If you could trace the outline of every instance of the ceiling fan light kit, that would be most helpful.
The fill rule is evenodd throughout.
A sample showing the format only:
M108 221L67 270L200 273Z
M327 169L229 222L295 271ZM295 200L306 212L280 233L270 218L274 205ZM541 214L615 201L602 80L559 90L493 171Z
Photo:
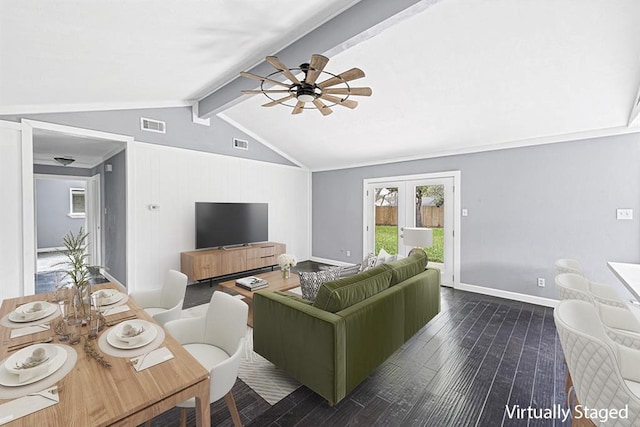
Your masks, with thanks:
M358 68L354 68L337 75L323 70L330 59L318 54L313 54L309 63L303 63L297 68L287 68L276 56L269 56L264 59L278 70L264 77L241 71L240 76L260 81L260 90L243 90L242 94L263 94L272 101L261 105L265 107L271 107L277 105L282 105L293 108L292 114L300 114L305 109L318 109L325 117L334 111L330 108L337 105L353 109L359 104L355 101L347 98L351 96L371 96L372 90L368 87L351 87L348 82L364 77L364 72ZM273 79L281 75L288 79L291 83L286 83ZM284 89L265 89L265 83L277 86ZM323 73L330 77L319 83L315 83ZM300 72L305 73L302 82L294 75ZM327 101L329 105L325 104L322 100Z

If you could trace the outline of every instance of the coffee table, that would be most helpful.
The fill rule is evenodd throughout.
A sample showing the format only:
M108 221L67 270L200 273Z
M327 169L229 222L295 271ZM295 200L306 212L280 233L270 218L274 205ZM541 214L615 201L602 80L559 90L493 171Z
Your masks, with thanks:
M268 282L268 286L258 290L277 291L286 291L300 286L299 275L294 273L291 273L289 278L283 278L281 270L279 270L252 275L255 277L266 280ZM253 296L255 292L250 291L236 285L236 279L235 279L219 283L222 288L230 290L243 296L245 301L249 306L248 325L253 327Z

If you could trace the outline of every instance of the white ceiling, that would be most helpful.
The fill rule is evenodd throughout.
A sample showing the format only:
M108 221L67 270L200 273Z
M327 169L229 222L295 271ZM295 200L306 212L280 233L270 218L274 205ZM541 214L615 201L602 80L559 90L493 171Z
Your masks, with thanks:
M314 110L293 117L287 107L263 108L264 96L250 97L221 113L222 117L301 164L317 170L518 145L625 132L640 82L640 0L519 0L423 0L414 15L340 53L325 52L331 59L325 70L336 73L358 66L368 75L352 85L372 87L373 97L353 97L361 103L354 111L336 106L332 115L324 117ZM179 105L201 98L288 44L356 1L337 0L275 1L224 0L187 2L176 0L99 2L13 0L0 2L0 114L92 110Z
M81 137L74 135L38 129L33 129L33 159L35 164L61 166L54 159L54 157L67 157L76 160L68 167L83 168L93 168L125 148L125 143L97 138Z

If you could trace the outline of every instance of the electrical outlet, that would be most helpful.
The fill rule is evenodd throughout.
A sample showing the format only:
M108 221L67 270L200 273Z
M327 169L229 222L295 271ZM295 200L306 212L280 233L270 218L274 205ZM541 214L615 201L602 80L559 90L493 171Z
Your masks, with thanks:
M632 220L633 218L633 210L631 209L617 209L616 214L616 218L619 220Z
M351 256L351 254L350 250L347 250L346 252L346 256L349 257Z
M538 287L545 287L545 279L543 278L539 278L538 277L537 282Z

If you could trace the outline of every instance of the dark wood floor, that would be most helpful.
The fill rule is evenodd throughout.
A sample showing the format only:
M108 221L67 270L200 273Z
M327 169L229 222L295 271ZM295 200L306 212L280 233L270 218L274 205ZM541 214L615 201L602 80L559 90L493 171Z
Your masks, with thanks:
M331 408L321 397L303 386L272 407L239 379L233 391L244 426L366 426L370 425L389 426L543 426L564 425L560 420L510 419L506 416L505 406L552 408L555 403L565 408L564 380L566 373L562 352L553 321L553 309L450 289L442 288L442 312L396 352L340 403ZM214 288L205 283L189 286L185 306L207 302ZM212 425L231 426L231 418L222 400L212 405ZM178 411L172 410L157 418L153 426L170 426L178 423ZM192 410L189 415L190 426L195 424Z

